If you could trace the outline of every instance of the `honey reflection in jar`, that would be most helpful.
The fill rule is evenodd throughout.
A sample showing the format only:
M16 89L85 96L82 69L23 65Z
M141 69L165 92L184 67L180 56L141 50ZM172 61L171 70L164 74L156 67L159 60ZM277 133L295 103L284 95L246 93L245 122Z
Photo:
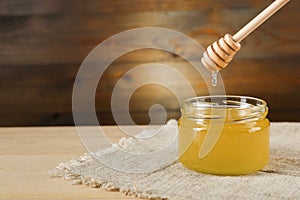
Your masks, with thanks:
M182 116L179 121L179 161L188 168L199 172L226 175L235 175L251 173L261 169L268 163L269 155L269 121L266 117L268 110L265 101L253 97L235 96L208 96L204 97L197 97L189 99L185 101L181 110ZM204 143L204 141L208 134L219 134L215 144L209 144L213 146L209 153L203 157L199 157L200 150ZM215 125L222 122L221 130L214 132L208 132L210 126ZM224 115L214 116L214 110L217 110Z

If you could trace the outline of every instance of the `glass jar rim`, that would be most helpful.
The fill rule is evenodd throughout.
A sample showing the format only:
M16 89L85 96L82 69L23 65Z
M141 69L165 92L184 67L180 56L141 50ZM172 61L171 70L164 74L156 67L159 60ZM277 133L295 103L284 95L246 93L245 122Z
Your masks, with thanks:
M265 118L268 112L267 102L258 98L248 96L228 95L212 95L210 96L201 96L189 98L184 101L181 110L182 116L194 119L219 119L221 118L227 121L240 121L250 119Z

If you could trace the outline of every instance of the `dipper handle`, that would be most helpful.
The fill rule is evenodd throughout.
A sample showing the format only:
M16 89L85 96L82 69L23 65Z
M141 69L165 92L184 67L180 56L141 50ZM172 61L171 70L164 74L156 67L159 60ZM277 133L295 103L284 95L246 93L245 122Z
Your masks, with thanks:
M222 38L215 42L207 48L206 53L205 51L201 60L203 64L209 71L213 72L217 72L226 67L232 59L236 53L241 47L240 42L252 32L265 21L269 18L288 2L290 0L276 0L266 8L248 23L233 36L227 34Z

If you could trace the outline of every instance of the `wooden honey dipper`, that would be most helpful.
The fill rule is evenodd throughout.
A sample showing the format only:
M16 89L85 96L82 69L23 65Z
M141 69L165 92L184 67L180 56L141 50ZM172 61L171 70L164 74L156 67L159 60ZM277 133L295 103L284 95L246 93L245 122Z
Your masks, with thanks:
M216 80L217 72L226 67L232 59L236 53L241 47L240 42L246 37L260 25L286 4L290 0L276 0L266 8L241 29L234 35L227 34L223 37L209 46L203 54L201 61L206 68L213 74L213 78L212 83L214 87L216 84Z

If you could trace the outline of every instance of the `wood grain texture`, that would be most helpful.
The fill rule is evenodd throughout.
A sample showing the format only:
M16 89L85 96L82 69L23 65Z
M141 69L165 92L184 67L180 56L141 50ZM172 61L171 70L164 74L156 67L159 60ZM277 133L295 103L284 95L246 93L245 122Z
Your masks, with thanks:
M72 88L79 66L87 54L98 44L112 35L128 29L149 26L157 26L173 29L184 33L193 38L205 47L226 33L234 33L272 1L247 0L239 1L206 1L190 0L186 1L156 0L147 0L143 1L129 0L102 1L90 0L86 1L54 0L39 1L35 0L1 0L0 5L0 87L1 94L0 103L0 126L29 125L73 125L71 104L72 98ZM300 46L299 1L292 1L283 9L247 38L243 41L241 50L236 56L230 66L221 72L227 93L232 94L255 96L266 99L270 108L269 118L274 121L300 121L299 115L300 85L299 78ZM151 62L155 62L168 65L175 69L188 78L198 95L204 95L208 93L205 84L188 63L178 56L157 50L139 50L125 55L114 61L105 72L100 81L96 96L96 108L101 124L114 124L110 109L110 100L112 91L119 78L135 66ZM147 112L151 105L155 103L160 103L166 107L170 117L179 118L179 105L174 96L167 89L152 85L140 88L132 97L130 107L134 120L142 124L150 121ZM188 55L195 61L200 61L200 55L191 48L176 41L165 43L176 52L180 51ZM120 97L125 97L130 87L134 87L135 80L143 78L142 74L137 76L130 77L127 87L120 93ZM94 74L89 74L85 81L94 78ZM154 38L153 42L160 41L160 38ZM183 85L173 84L180 89ZM119 42L116 46L123 44Z
M129 14L111 14L107 16L95 15L80 16L72 14L68 15L42 16L8 17L0 18L0 21L2 29L0 33L1 42L0 45L0 57L5 59L0 59L0 65L21 65L24 63L31 65L40 65L65 63L81 63L86 55L98 44L107 38L122 31L133 28L145 26L155 26L168 28L185 33L193 38L205 47L222 36L226 33L234 33L252 17L257 13L250 10L241 13L241 10L227 10L227 12L209 11L172 11L167 13L162 11L146 12L141 12ZM296 56L300 54L299 39L298 34L300 30L299 26L295 25L291 28L289 24L297 24L296 17L300 18L298 14L294 16L290 14L279 18L276 14L273 19L275 23L268 22L261 28L247 38L242 44L242 51L236 56L240 58L248 58L286 56ZM175 49L175 44L169 43ZM239 23L234 20L238 17ZM290 23L284 23L290 20L291 19ZM186 50L190 49L186 46Z
M265 7L272 1L270 0L264 2L260 1L247 0L239 1L234 1L226 2L218 0L206 1L184 1L164 0L163 2L159 0L145 0L141 3L135 0L129 0L125 1L121 0L113 0L115 1L105 0L98 1L96 0L86 0L84 5L81 0L43 0L43 2L35 0L2 0L0 3L0 14L3 15L24 16L29 15L54 15L59 13L63 13L65 10L74 12L82 14L98 13L102 14L119 12L123 13L127 13L145 11L167 11L171 10L180 11L184 10L185 11L198 10L213 9L212 4L216 8L237 8L241 9L251 7Z
M94 199L113 200L138 199L133 197L127 196L117 192L108 192L98 188L91 188L81 185L74 186L69 184L64 179L54 179L49 177L49 171L55 168L60 162L67 161L86 152L79 139L74 127L62 127L64 128L54 127L50 128L0 128L0 157L1 161L0 174L0 199L51 199ZM118 141L122 135L117 127L104 127L105 132L108 134L113 142Z

